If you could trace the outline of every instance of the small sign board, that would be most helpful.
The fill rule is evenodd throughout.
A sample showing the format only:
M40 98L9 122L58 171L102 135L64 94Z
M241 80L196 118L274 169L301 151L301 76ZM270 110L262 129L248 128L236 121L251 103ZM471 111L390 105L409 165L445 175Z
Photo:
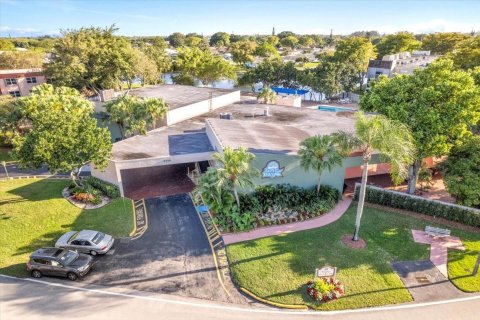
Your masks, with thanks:
M336 267L324 266L326 267L318 268L315 271L315 278L328 278L332 277L335 279L337 269Z
M265 166L262 171L262 178L270 178L283 177L284 167L281 167L279 162L275 160L270 160Z

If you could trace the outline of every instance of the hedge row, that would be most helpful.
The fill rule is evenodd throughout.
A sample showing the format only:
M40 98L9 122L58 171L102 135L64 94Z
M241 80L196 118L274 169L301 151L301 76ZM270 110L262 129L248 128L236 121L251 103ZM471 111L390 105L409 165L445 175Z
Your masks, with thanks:
M95 177L91 176L90 176L85 179L86 183L90 185L94 188L99 190L103 193L110 198L114 199L120 197L120 192L118 187L112 184L106 182Z
M388 190L367 186L365 196L365 201L369 203L382 205L415 212L435 217L440 217L449 220L476 227L480 227L480 213L468 208L455 205L451 205L433 200L429 200ZM360 186L356 185L354 200L358 200L358 197Z

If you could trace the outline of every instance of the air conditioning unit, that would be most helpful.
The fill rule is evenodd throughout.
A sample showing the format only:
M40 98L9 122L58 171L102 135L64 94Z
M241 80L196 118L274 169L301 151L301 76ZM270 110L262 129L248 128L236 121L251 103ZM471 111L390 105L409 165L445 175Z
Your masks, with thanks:
M233 119L233 117L232 113L220 113L220 119L231 120Z

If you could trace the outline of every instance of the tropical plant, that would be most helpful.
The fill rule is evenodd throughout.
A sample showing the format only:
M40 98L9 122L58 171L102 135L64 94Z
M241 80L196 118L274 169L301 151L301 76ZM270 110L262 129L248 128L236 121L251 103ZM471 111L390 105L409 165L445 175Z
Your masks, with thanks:
M146 134L148 127L155 127L157 120L162 119L168 110L168 106L162 98L141 98L127 93L117 99L106 104L105 106L110 118L110 120L118 124L123 138L136 132L142 134Z
M266 104L274 104L276 100L276 94L272 89L268 87L264 87L261 92L257 95L257 99L261 100Z
M233 61L239 64L245 64L249 62L253 62L254 58L254 54L257 47L257 44L253 41L247 40L244 40L233 43L230 49L232 56Z
M461 144L452 148L448 157L441 166L443 173L445 182L448 192L454 196L458 203L470 206L480 207L480 136L475 136L469 138Z
M254 178L260 175L257 169L251 167L251 164L255 156L243 147L237 149L233 149L228 146L224 148L223 153L214 153L213 158L220 166L216 169L217 171L218 184L221 188L225 188L232 191L238 207L240 207L240 201L238 193L238 188L247 189L254 187Z
M320 190L321 176L324 170L332 171L333 168L341 165L343 161L343 157L333 135L325 135L321 136L317 135L306 139L300 143L300 149L298 153L300 157L300 164L305 171L312 169L318 174L317 189L317 195Z
M55 88L47 83L39 86L34 87L30 96L20 98L16 115L18 123L28 123L28 128L23 132L17 132L13 140L14 148L13 152L14 158L18 159L21 167L37 169L46 164L50 172L71 172L71 176L74 183L78 182L81 168L90 162L100 170L106 167L111 153L111 137L107 129L98 127L93 114L94 109L92 103L82 97L79 92L71 88L61 87Z
M401 122L410 128L415 142L417 153L415 158L411 165L407 192L413 194L416 188L418 173L424 158L433 156L438 157L447 155L450 149L455 145L471 134L471 127L480 120L480 88L476 85L471 73L455 69L451 60L441 59L430 64L427 68L415 70L412 76L397 76L391 79L382 77L370 84L370 90L363 95L360 101L360 106L363 111L377 112L384 115L390 119Z
M360 224L363 211L368 173L368 165L375 151L380 153L380 159L390 164L390 173L394 183L401 183L408 175L408 168L415 156L415 148L412 136L407 126L398 122L389 119L382 115L366 116L361 112L356 113L355 135L340 131L334 134L336 140L343 150L342 153L346 154L354 150L362 151L363 166L363 170L355 224L355 228L353 240L358 242Z

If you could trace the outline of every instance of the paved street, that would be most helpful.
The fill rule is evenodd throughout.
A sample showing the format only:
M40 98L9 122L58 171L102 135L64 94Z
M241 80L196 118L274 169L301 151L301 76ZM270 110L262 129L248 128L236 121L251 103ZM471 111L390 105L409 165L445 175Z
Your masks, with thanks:
M105 288L78 283L73 283L73 287L62 287L23 280L11 279L0 276L0 319L5 320L21 319L38 320L47 319L51 320L80 319L102 320L107 319L125 320L138 319L170 319L181 320L194 319L231 320L248 319L263 320L312 319L317 318L351 320L388 320L423 320L427 319L444 320L458 319L467 320L477 320L480 306L480 295L465 301L458 301L453 303L417 306L380 310L367 310L352 313L346 312L294 312L268 308L257 308L217 303L203 300L127 290L121 290L117 288ZM72 282L62 281L61 285L70 286Z
M39 169L35 170L24 170L20 169L16 163L11 163L6 166L7 168L9 178L10 177L28 176L45 175L51 175L46 166ZM7 176L4 167L0 165L0 179L2 178L6 178ZM82 171L80 176L85 176L90 175L90 171ZM56 175L61 176L65 176L69 177L70 173L59 173Z

